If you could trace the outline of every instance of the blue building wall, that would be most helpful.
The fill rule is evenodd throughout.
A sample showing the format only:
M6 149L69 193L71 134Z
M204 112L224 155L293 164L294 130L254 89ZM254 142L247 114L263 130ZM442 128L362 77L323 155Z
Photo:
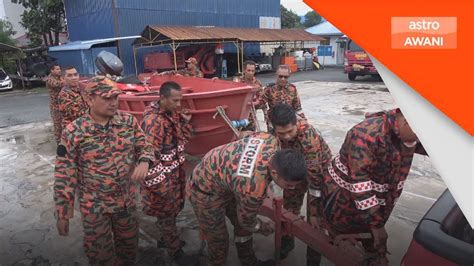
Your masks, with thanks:
M64 0L64 1L68 30L70 41L88 40L115 37L114 22L112 12L112 0Z
M83 50L61 51L49 52L48 54L53 57L58 59L58 63L63 67L68 66L74 66L78 72L82 75L94 75L97 71L95 64L95 59L100 52L104 50L112 53L117 55L117 49L114 45L113 47L100 47Z
M147 25L168 25L209 26L255 28L259 28L260 17L280 17L280 0L178 0L64 0L66 12L70 41L139 35ZM134 72L132 40L119 41L120 56L124 63L126 75ZM260 49L258 45L249 45L244 51L251 53L259 53ZM143 52L140 51L137 60L141 69Z

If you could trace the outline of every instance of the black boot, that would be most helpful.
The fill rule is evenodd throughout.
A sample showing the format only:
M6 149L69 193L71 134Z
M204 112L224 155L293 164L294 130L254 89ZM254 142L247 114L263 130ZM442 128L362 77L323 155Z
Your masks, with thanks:
M285 259L289 254L295 247L295 241L294 237L286 236L284 236L282 237L280 255L280 259Z
M268 260L262 261L257 259L255 255L255 253L253 249L253 239L251 238L245 242L241 243L235 242L238 255L240 261L242 266L274 266L276 261L272 260Z
M173 262L178 265L181 266L190 266L199 265L199 258L196 256L189 255L185 254L183 250L181 248L179 251L175 253L172 257Z
M166 244L163 240L162 237L161 239L158 239L157 242L157 248L166 248ZM182 240L180 240L180 248L183 248L186 244L186 242Z

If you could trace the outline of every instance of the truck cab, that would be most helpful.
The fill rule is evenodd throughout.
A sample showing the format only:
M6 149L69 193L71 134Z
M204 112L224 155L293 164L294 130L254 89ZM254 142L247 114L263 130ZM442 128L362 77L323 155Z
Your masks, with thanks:
M344 73L348 74L348 80L354 81L357 76L362 76L369 75L378 76L378 72L369 57L367 53L358 45L352 40L348 39L347 42L346 49L344 55Z

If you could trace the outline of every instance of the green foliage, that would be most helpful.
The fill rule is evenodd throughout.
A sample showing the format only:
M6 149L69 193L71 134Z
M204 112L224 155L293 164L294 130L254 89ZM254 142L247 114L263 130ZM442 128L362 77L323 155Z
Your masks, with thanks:
M11 23L8 21L0 19L0 43L4 43L10 45L14 45L15 43L12 37L15 33L13 30Z
M14 3L20 4L24 6L26 10L23 12L21 24L26 30L33 47L40 45L44 42L48 46L59 45L59 33L64 31L65 27L65 14L63 2L62 0L10 0Z
M311 27L320 23L322 19L320 15L314 11L310 11L305 14L305 19L304 26L307 28Z
M281 27L284 28L298 28L302 27L302 25L300 21L301 20L300 18L294 11L290 10L289 10L282 5L281 6Z

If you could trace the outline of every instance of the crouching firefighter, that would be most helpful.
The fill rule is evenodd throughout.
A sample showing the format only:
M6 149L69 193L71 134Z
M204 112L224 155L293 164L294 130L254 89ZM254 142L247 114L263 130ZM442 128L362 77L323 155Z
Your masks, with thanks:
M234 227L234 237L239 258L242 265L274 265L274 260L262 261L257 259L253 250L253 244L252 233L259 233L267 236L274 232L274 225L270 222L263 222L257 218L258 211L266 197L267 188L271 181L284 188L292 188L303 182L306 176L306 165L303 155L297 151L286 149L281 151L278 139L267 133L255 133L250 136L225 145L220 146L208 152L202 160L195 168L188 184L190 199L199 223L202 237L207 241L208 249L208 265L226 265L226 261L228 249L228 235L225 220L225 216L229 218Z
M325 170L322 194L327 228L331 236L343 234L371 233L373 238L362 240L366 253L374 256L373 263L385 266L388 262L386 255L387 251L387 234L385 225L388 220L397 200L401 194L413 160L414 153L427 154L399 108L385 112L381 112L366 115L366 119L349 130L339 152Z

